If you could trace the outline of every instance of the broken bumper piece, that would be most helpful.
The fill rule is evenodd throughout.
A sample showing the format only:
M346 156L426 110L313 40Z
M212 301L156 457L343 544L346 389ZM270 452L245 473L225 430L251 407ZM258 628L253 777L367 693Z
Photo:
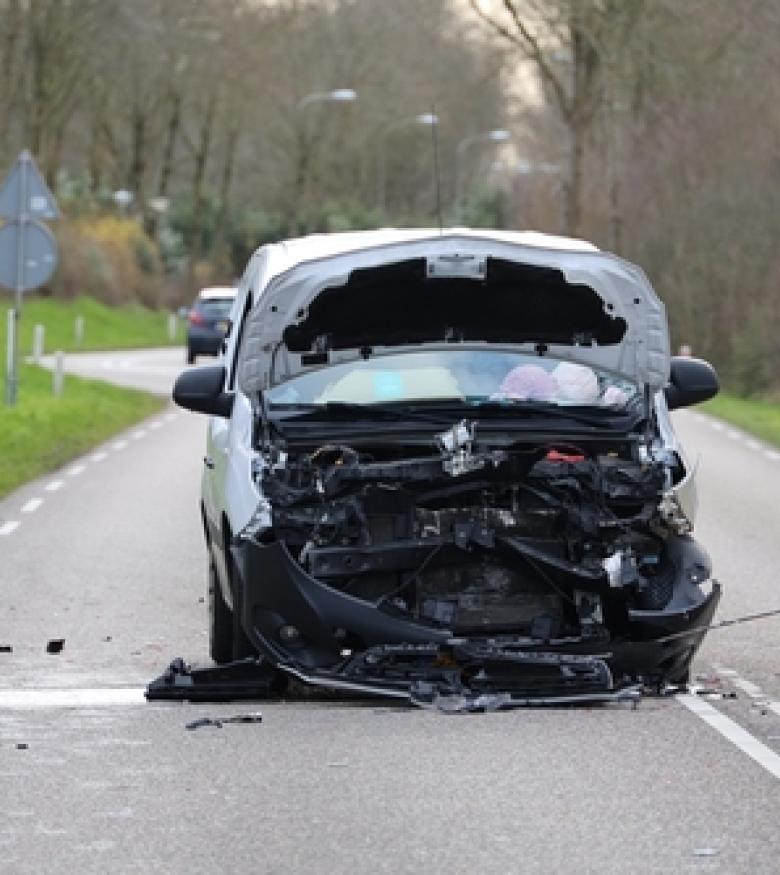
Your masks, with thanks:
M683 588L664 610L624 610L609 639L589 635L547 639L502 635L460 638L453 630L416 621L386 605L373 604L338 591L303 571L281 544L261 545L246 540L232 551L243 582L241 616L246 635L270 664L309 683L407 696L410 683L430 680L428 671L440 668L433 657L459 641L459 653L471 652L475 662L493 659L501 651L503 668L511 663L513 676L531 677L530 667L535 665L538 677L545 658L553 665L546 679L550 680L556 671L566 676L566 683L556 677L552 696L567 695L575 680L585 682L579 669L595 657L605 664L615 681L613 688L628 684L659 688L665 683L685 681L690 663L712 621L720 596L721 586L713 580L708 593L691 584ZM610 690L608 684L601 683L601 692ZM613 597L608 589L602 594L605 599ZM471 687L473 674L467 678Z
M290 665L280 665L280 669L310 685L406 699L417 705L452 713L497 710L527 706L601 703L638 700L641 689L636 685L616 687L607 663L604 658L550 653L527 653L483 642L452 640L443 645L398 645L378 646L349 658L332 670L306 670ZM192 668L176 658L166 671L146 689L147 700L227 701L239 699L262 699L274 695L274 682L263 660L247 659L214 668Z
M393 645L377 646L347 659L333 670L304 671L287 665L282 668L299 679L310 684L404 698L421 707L430 707L449 712L498 710L525 706L579 704L637 700L641 689L636 685L616 687L605 658L543 652L530 653L485 641L453 639L441 645Z
M273 694L274 676L260 659L249 658L220 666L204 668L193 668L177 657L162 674L148 685L145 694L148 701L165 700L224 702L245 699L263 699Z

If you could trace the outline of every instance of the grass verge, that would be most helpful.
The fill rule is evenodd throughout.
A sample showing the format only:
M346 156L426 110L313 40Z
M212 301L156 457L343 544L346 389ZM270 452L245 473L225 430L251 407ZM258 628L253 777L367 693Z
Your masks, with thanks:
M52 374L46 370L30 365L22 365L20 374L22 389L16 407L0 407L0 498L23 483L56 468L137 421L163 408L167 400L139 391L117 387L96 381L66 375L63 396L55 397L52 393Z
M713 399L700 406L703 411L730 423L767 442L780 447L780 404L765 400L739 397L725 393L721 393Z
M176 338L171 340L168 333L169 312L165 311L154 311L139 305L127 305L120 307L109 307L89 297L83 296L70 301L47 298L25 298L23 302L20 330L20 349L23 356L32 353L33 326L41 323L45 330L45 352L64 351L81 351L165 346L184 343L186 327L182 320L178 320ZM4 351L7 326L6 310L12 308L12 298L8 297L0 321L0 339ZM83 338L79 341L76 336L76 317L82 317L84 328Z

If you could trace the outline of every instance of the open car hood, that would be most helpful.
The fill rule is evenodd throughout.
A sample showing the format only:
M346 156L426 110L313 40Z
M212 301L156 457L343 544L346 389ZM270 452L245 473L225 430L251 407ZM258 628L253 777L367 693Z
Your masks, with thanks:
M602 369L658 391L668 383L670 361L666 311L640 268L581 242L535 234L482 233L457 231L414 237L365 237L369 244L330 253L319 244L310 256L274 277L256 299L245 324L237 377L241 390L250 395L322 366L404 351L494 347L519 352L544 354Z

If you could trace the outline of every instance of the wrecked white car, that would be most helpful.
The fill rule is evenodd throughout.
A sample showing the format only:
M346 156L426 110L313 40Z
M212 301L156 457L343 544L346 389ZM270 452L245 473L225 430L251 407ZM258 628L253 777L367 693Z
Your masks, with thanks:
M515 703L609 700L629 688L683 681L720 598L707 555L691 536L695 506L693 475L672 429L668 411L707 399L719 389L710 365L690 358L670 359L665 310L640 268L579 241L526 233L387 230L311 237L262 247L253 256L239 290L225 356L220 365L185 372L173 392L178 405L211 415L202 489L202 513L209 560L211 653L217 664L257 655L275 677L414 698L498 694Z

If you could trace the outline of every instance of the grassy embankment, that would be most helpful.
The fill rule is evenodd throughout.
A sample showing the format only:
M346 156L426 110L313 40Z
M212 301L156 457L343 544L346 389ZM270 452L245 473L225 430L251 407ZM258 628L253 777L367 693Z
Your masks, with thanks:
M56 398L52 392L52 377L49 371L24 363L20 369L19 395L16 407L0 406L0 497L24 482L61 465L102 441L163 407L166 400L143 392L111 386L101 382L66 376L63 395ZM45 325L45 352L61 349L65 351L161 346L169 344L166 313L154 312L138 306L109 308L87 297L71 302L42 299L25 301L20 335L22 356L31 353L33 325L39 323ZM0 314L0 348L5 351L6 313L11 298L6 298ZM76 316L84 316L85 328L83 341L76 343L74 325Z
M738 397L727 393L722 393L700 407L702 411L730 423L771 444L780 447L780 403L759 399Z

